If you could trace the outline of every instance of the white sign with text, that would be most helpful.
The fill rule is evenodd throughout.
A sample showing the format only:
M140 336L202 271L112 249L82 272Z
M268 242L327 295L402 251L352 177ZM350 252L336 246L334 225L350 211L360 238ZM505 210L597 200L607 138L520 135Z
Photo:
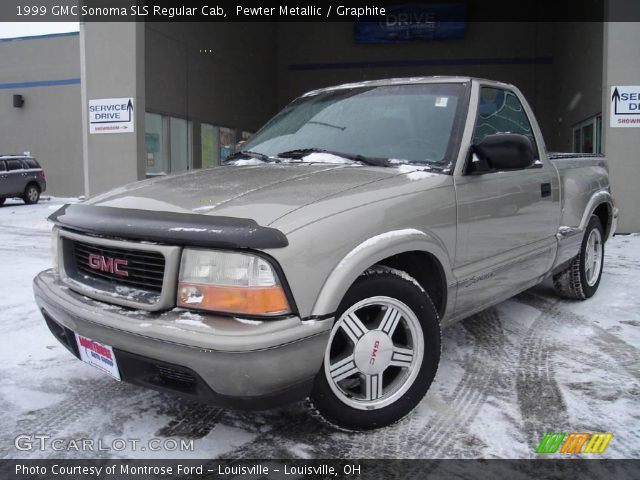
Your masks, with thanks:
M130 96L125 98L97 99L89 100L89 121L90 133L94 134L111 133L130 133L134 132L134 101Z
M610 127L615 128L625 127L626 128L640 128L640 86L612 86L611 89L610 123Z

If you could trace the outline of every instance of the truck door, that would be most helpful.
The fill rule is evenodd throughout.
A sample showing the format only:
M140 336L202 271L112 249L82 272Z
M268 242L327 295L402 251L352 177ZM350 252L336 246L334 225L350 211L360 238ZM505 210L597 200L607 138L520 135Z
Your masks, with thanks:
M507 132L527 135L532 141L536 161L532 166L518 170L494 171L466 176L464 169L455 178L458 222L455 273L458 280L456 315L475 313L488 305L506 298L533 284L549 270L554 259L559 218L559 199L557 173L546 157L543 143L536 140L540 135L535 122L530 121L530 114L514 92L491 86L480 86L478 106L472 141L478 144L486 135Z

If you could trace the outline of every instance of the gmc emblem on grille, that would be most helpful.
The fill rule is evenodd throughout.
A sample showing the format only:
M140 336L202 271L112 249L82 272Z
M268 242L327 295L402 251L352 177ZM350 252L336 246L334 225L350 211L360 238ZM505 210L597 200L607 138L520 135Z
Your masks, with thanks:
M126 260L107 257L95 254L90 254L88 260L88 264L91 269L98 270L125 277L128 276L128 272L119 268L128 265L128 261Z

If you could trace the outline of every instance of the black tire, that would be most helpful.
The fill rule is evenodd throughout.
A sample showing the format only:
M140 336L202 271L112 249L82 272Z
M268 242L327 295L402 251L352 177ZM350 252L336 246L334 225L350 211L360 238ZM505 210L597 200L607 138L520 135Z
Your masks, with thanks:
M26 187L22 197L25 204L37 204L39 200L40 196L40 189L37 184L33 183L29 183Z
M0 197L0 206L2 206L5 202L6 198L2 197Z
M605 239L603 229L600 221L598 217L593 215L588 223L581 246L579 254L560 272L553 276L553 282L556 293L560 296L566 298L580 300L584 300L593 296L597 291L601 278L604 265L604 249ZM600 263L596 277L592 277L591 284L588 280L587 265L587 250L590 236L595 229L600 239Z
M436 374L441 354L441 330L437 311L428 295L415 280L403 272L383 266L376 266L369 270L355 282L345 295L336 313L336 320L323 365L315 380L309 400L312 412L331 425L340 429L354 431L370 430L390 425L405 417L422 399L431 385ZM384 402L392 402L372 409L355 408L341 400L334 390L336 383L327 378L325 365L337 340L338 322L346 311L357 305L375 297L388 297L408 308L414 315L413 325L416 336L422 333L423 345L422 359L420 363L417 355L412 366L404 370L392 365L386 366L379 376L374 374L383 386L379 389L390 388L379 398ZM409 321L403 316L396 321L404 328L391 330L389 337L394 350L396 335L407 335ZM371 313L371 318L365 322L373 322L368 333L374 330L375 321L379 322L378 326L382 330L385 308L378 313ZM346 379L355 384L366 383L364 374L359 371ZM398 387L388 386L384 388L385 380L389 383L386 372L390 370L391 384L400 378ZM356 353L355 342L351 342L354 358ZM402 378L406 379L402 384Z

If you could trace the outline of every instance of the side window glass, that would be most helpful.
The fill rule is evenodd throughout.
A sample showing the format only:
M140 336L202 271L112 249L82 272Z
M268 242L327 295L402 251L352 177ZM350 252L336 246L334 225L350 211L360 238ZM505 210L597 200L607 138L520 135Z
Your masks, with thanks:
M7 165L7 169L10 171L16 170L20 170L24 169L22 162L19 160L8 160L6 161Z
M0 172L6 171L6 169L5 162L4 161L0 161Z
M535 158L539 158L538 149L530 122L522 105L516 95L511 92L505 90L487 87L483 87L480 92L479 110L473 137L473 143L478 143L488 135L498 133L515 133L524 135L530 138L533 146Z

